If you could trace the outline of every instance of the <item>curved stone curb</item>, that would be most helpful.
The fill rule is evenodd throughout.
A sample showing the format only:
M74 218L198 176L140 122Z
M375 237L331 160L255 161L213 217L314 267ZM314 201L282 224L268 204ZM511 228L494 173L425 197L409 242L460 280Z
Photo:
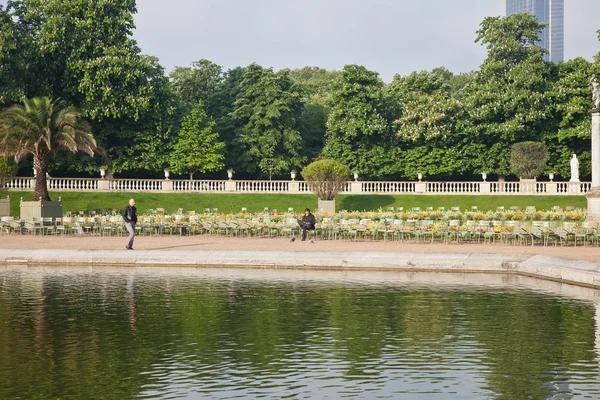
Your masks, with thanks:
M0 249L0 265L7 265L114 266L133 266L137 267L152 266L221 267L259 267L312 269L413 271L506 273L524 275L589 287L600 288L600 263L537 255L518 255L475 253L406 253L384 252L324 252L312 253L289 251L175 251L148 250L140 251L31 249Z

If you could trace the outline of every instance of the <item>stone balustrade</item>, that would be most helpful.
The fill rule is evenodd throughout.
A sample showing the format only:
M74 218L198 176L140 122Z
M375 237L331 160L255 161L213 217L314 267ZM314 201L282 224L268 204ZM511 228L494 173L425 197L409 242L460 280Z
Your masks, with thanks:
M97 192L145 192L210 193L305 193L311 193L309 186L305 181L259 180L180 180L158 179L120 179L84 178L49 178L47 182L49 190L58 191ZM348 181L342 194L436 194L469 195L582 195L591 190L591 182L539 182L532 180L524 180L520 182L465 182L389 181ZM32 191L36 185L33 177L17 177L9 181L5 187L10 191Z

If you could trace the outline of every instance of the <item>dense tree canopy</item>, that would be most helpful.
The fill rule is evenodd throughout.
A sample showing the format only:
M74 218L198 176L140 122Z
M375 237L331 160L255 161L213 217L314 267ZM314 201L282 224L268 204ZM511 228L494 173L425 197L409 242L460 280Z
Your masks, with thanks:
M288 174L293 168L299 168L307 160L303 153L303 144L302 137L298 129L298 120L303 110L301 89L292 79L288 70L275 72L271 69L265 69L255 63L246 68L232 115L234 119L240 126L236 140L242 150L240 166L243 170L252 173L256 172L271 179L273 175Z
M377 73L357 65L347 65L335 81L333 87L333 106L327 122L326 142L323 151L324 156L338 161L365 176L371 178L379 178L389 173L392 156L394 140L390 124L392 115L388 99L384 91L384 84Z
M511 175L510 156L513 144L525 141L543 142L548 148L549 160L544 174L554 169L558 179L569 177L569 161L573 153L578 154L584 179L590 175L590 76L594 72L600 76L600 52L592 62L579 58L555 64L543 60L544 50L537 45L542 25L528 14L485 18L476 34L476 41L487 49L487 57L477 71L456 75L442 67L395 77L389 85L383 82L377 73L359 65L347 65L339 72L311 66L279 71L255 64L228 69L198 56L189 66L177 67L166 75L157 58L142 53L133 37L136 0L10 0L0 8L0 109L36 96L58 97L79 108L92 126L98 146L106 150L94 156L75 156L60 150L47 161L54 176L96 174L100 165L109 166L109 174L155 177L163 168L193 173L192 169L181 168L182 150L190 150L190 143L202 143L223 157L210 168L196 169L208 175L223 173L214 168L234 169L238 178L283 177L321 158L333 159L359 172L362 179L414 179L419 171L428 179L467 179L485 170L489 175ZM189 152L186 164L199 166L204 159ZM191 114L196 116L198 129L189 130ZM21 173L30 173L32 165L21 163ZM206 138L218 133L218 140ZM200 116L199 101L204 105Z

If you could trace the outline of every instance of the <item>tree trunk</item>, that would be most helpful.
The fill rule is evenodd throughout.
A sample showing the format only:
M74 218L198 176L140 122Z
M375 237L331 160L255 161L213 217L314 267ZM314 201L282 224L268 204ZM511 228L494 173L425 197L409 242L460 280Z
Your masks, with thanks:
M46 201L50 201L49 194L47 188L47 181L46 176L48 168L48 157L43 155L35 155L34 158L34 168L36 171L36 181L33 198L33 201L37 201L39 200Z

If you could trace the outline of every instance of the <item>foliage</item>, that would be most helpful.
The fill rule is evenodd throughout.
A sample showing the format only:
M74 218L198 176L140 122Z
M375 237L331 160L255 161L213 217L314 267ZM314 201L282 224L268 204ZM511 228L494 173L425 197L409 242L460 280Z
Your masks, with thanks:
M62 169L96 171L98 163L111 164L114 171L142 168L152 170L161 162L160 147L169 141L164 139L171 126L171 96L167 78L156 58L143 55L132 37L134 28L135 0L9 0L6 10L0 12L0 22L6 34L0 34L0 80L7 76L11 85L0 85L0 102L11 103L26 97L45 95L61 98L78 107L94 126L98 143L108 149L101 160L87 159L82 167L82 160L73 160L67 165L60 161L55 165Z
M232 115L235 108L235 102L241 90L241 84L245 72L245 68L238 67L228 70L224 75L224 79L218 90L208 97L206 104L207 115L215 121L215 131L219 133L221 139L226 144L225 151L225 165L239 171L243 171L240 161L242 150L238 144L236 139L238 131L241 127Z
M333 99L333 84L340 73L339 71L331 71L317 67L306 67L299 69L294 69L290 71L290 76L296 82L301 85L306 96L306 102L312 104L323 106L328 108L332 105Z
M547 94L551 103L554 107L552 123L544 137L544 141L548 146L550 163L549 167L555 171L556 176L570 177L570 158L572 154L577 154L580 161L580 169L583 176L591 176L591 151L590 146L591 134L589 116L588 111L591 107L590 85L589 81L590 77L591 64L583 58L578 58L557 64L551 87Z
M463 154L474 160L473 170L484 170L502 175L509 174L510 149L514 143L541 139L550 115L550 104L546 95L550 73L550 64L543 60L544 49L537 45L539 34L543 27L534 16L527 14L516 14L506 17L488 17L482 22L476 41L487 47L488 55L469 88L469 94L464 100L465 108L469 119L463 130L471 143L464 148Z
M322 153L323 157L336 160L358 172L363 176L370 178L380 178L390 172L394 139L390 126L391 113L388 99L383 90L384 85L377 73L357 65L347 65L336 79L333 88L333 105L327 121L327 129L325 145Z
M299 119L299 129L303 137L305 154L310 163L316 158L323 148L327 121L333 102L333 84L340 73L339 71L329 71L325 69L317 67L303 67L305 68L291 70L290 74L293 80L302 87L305 105L303 112Z
M224 143L219 141L219 134L213 131L214 122L209 120L204 110L204 104L200 101L182 121L182 126L178 134L174 148L171 154L170 167L173 172L178 173L189 173L191 181L195 172L200 172L215 171L223 168L223 156L222 151L225 145Z
M7 182L14 177L17 171L17 167L15 163L9 158L0 156L0 191L4 190Z
M451 176L471 171L471 160L463 156L464 139L462 131L467 115L458 95L462 90L463 82L455 83L455 76L444 68L437 68L429 72L425 71L415 72L405 77L396 75L387 89L399 105L401 111L400 118L395 121L400 151L395 159L396 163L395 171L406 177L416 177L419 171L428 176Z
M34 200L50 200L47 189L46 177L49 158L59 150L65 150L73 152L82 151L92 155L96 149L96 141L89 125L82 117L81 111L59 99L55 100L44 97L25 100L23 105L14 105L0 112L0 156L14 156L16 161L29 154L33 155L34 168L37 172Z
M192 63L192 67L177 67L169 74L172 84L174 94L181 105L188 110L194 107L200 101L206 103L210 97L218 91L225 78L222 67L208 60L202 59Z
M316 194L319 199L324 200L333 200L337 194L344 190L350 175L350 169L346 166L334 160L325 159L314 162L303 168L301 174L309 186L311 191Z
M548 158L547 148L543 143L535 142L521 142L513 145L511 151L510 166L512 173L524 179L532 179L537 177L544 171Z
M300 89L291 78L288 70L282 70L276 73L271 69L265 69L255 64L246 67L232 116L240 128L236 138L243 151L240 158L241 163L240 167L247 172L255 172L257 168L262 174L270 178L274 175L286 174L294 168L299 168L307 158L303 154L303 143L301 135L298 129L298 121L303 109L302 93Z

